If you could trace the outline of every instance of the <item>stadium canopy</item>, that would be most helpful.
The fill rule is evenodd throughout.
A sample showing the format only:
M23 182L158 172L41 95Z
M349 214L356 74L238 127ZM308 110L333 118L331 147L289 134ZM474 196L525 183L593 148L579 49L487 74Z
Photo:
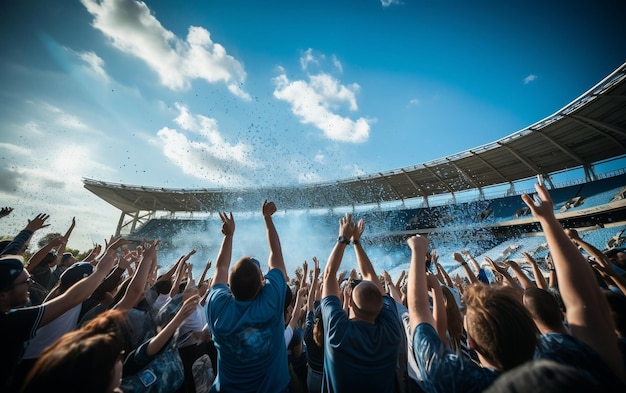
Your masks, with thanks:
M477 190L482 196L482 190L487 187L517 182L542 174L549 181L549 174L579 168L584 169L587 180L594 180L593 164L626 155L626 62L619 68L571 103L552 115L517 132L491 143L438 159L409 167L330 182L286 187L198 189L175 189L119 184L83 178L84 187L126 214L157 211L184 212L255 211L263 199L274 200L281 209L324 209L343 206L357 206L390 202L402 202L420 197L427 203L431 196Z

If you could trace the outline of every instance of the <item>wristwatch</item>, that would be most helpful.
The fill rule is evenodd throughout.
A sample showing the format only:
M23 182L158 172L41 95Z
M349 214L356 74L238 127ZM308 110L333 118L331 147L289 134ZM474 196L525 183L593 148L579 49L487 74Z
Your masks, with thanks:
M350 244L350 240L347 238L343 236L339 236L337 240L340 244L341 243L348 245Z

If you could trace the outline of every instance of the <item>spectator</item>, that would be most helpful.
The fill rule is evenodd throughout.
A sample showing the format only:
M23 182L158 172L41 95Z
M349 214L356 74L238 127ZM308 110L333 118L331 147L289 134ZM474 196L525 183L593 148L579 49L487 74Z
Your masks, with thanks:
M221 213L223 240L217 259L214 276L207 304L207 318L214 342L219 354L218 371L215 381L211 388L211 392L285 392L289 389L290 377L287 365L287 353L284 336L284 304L287 276L279 238L271 216L277 211L274 202L264 201L262 209L270 251L268 260L269 272L263 276L259 261L251 257L244 257L238 260L228 275L232 252L233 235L235 230L235 222L231 214Z
M82 280L62 295L39 306L16 309L29 301L28 284L32 280L28 272L24 269L21 257L4 255L0 262L0 338L0 354L0 386L3 391L12 391L17 388L13 384L13 376L15 368L22 353L24 343L34 335L38 328L44 326L68 310L84 301L89 297L111 269L114 262L113 249L121 244L123 240L119 239L112 243L92 275ZM21 250L24 244L36 230L47 226L46 222L49 216L44 214L40 214L30 221L24 229L5 250Z
M561 226L554 215L554 207L547 189L542 185L536 183L535 188L539 197L533 198L524 194L522 198L542 227L546 238L558 279L559 292L567 310L567 319L572 335L550 332L541 336L538 357L555 360L560 363L569 364L586 369L610 390L624 388L623 383L626 379L626 373L618 346L618 340L608 304L598 285L595 275L586 258L582 255Z
M509 292L506 288L487 286L481 283L470 285L464 292L466 307L465 325L470 348L476 351L482 367L463 357L457 357L441 339L436 329L437 324L430 310L427 295L427 279L425 267L425 258L428 247L428 239L417 235L406 240L412 252L407 294L413 343L413 351L423 379L422 387L428 392L451 392L456 391L479 392L491 385L501 372L511 369L527 361L532 359L537 341L534 323L528 312Z
M362 219L356 226L350 215L340 218L339 237L329 257L324 274L321 307L324 326L324 371L322 391L327 392L355 391L364 392L393 392L398 358L402 335L399 318L394 300L384 295L384 291L376 273L360 242L364 227ZM350 242L350 238L354 242L357 261L363 280L354 287L350 304L350 317L344 312L340 299L340 290L337 281L337 272L341 264L346 247Z

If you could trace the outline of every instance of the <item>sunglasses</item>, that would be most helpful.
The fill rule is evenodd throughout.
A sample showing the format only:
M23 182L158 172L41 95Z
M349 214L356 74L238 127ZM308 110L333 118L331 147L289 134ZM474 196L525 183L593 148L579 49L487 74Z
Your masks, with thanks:
M21 285L26 284L31 285L35 282L33 278L29 276L26 280L18 283L13 284L12 288L13 287L14 288Z

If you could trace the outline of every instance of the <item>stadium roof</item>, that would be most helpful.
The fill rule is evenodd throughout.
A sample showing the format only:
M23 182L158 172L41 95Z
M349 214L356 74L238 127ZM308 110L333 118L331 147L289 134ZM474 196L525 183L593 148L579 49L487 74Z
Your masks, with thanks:
M547 118L494 142L435 160L409 167L332 182L284 187L234 189L170 189L112 183L90 179L83 179L84 187L102 199L126 213L145 211L193 212L239 211L255 211L263 199L273 200L283 209L311 209L384 203L473 190L482 191L486 187L516 182L541 174L547 178L549 174L575 168L584 168L587 174L594 163L626 155L626 62L615 71L571 103Z

